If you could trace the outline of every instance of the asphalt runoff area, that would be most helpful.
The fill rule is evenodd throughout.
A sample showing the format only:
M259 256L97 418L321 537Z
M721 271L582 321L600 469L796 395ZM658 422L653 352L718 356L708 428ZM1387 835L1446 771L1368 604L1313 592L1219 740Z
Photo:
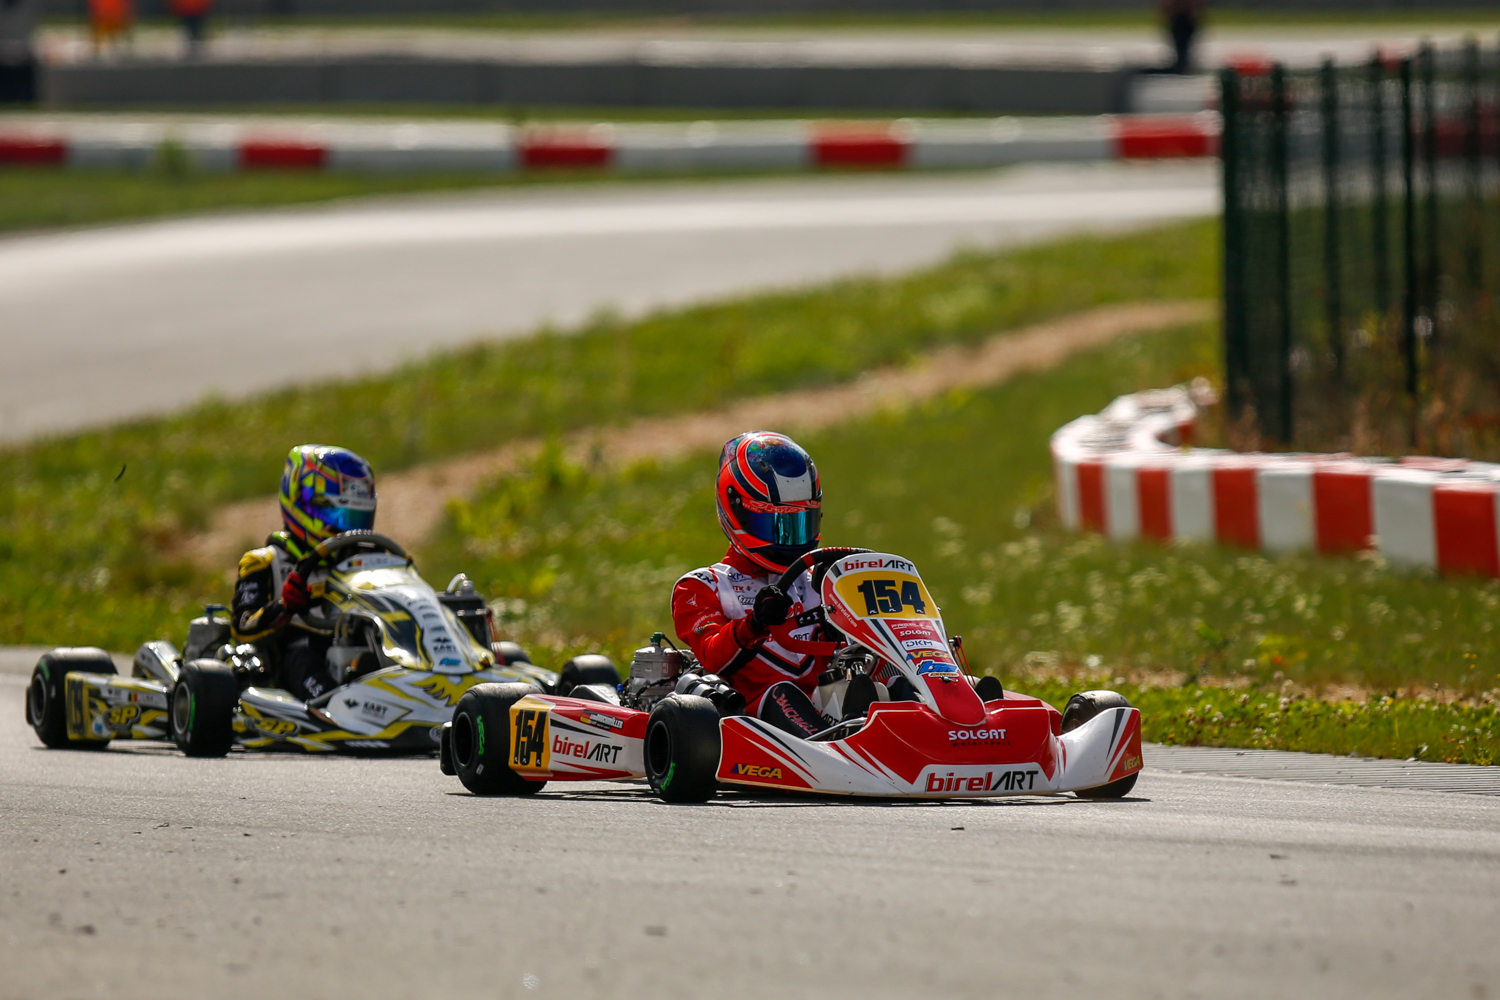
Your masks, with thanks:
M1500 997L1500 800L1493 796L1350 787L1169 772L1149 766L1128 801L1032 797L966 804L721 797L702 807L657 804L642 784L553 785L530 801L471 797L431 759L317 759L235 752L223 760L190 760L165 747L48 752L23 723L24 665L0 673L0 955L0 998L181 998L249 993L398 997L1062 997L1187 998Z

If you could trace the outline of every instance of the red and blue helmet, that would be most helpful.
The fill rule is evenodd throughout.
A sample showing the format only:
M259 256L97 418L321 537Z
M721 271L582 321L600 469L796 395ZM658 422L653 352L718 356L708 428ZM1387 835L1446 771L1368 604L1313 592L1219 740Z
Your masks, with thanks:
M327 445L309 444L292 447L287 457L280 488L280 507L286 529L299 548L308 549L333 536L349 530L368 530L373 527L376 509L376 497L373 473L368 463L352 451Z
M715 494L719 521L733 548L760 567L773 572L784 572L794 560L817 547L820 537L822 491L817 469L806 451L785 435L766 430L742 434L726 442L721 453Z

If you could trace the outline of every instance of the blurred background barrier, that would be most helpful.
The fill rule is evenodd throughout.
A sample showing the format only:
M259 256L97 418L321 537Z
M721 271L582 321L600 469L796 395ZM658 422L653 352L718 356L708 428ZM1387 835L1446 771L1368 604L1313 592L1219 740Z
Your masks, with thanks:
M1043 65L1008 62L986 65L868 59L854 64L840 59L810 59L797 51L764 51L753 60L734 65L714 53L661 60L649 54L549 57L545 54L472 59L406 55L324 55L302 58L220 59L209 61L130 61L45 65L41 72L40 93L43 103L68 106L382 103L749 109L859 109L971 113L1094 114L1130 111L1131 82L1137 69L1110 59Z
M514 127L496 123L369 124L313 121L233 125L166 118L139 120L63 116L50 122L0 123L0 165L52 165L86 169L145 170L172 156L195 170L298 169L373 172L504 172L561 168L591 168L643 173L841 168L980 168L1020 162L1182 158L1213 156L1218 144L1218 117L1208 113L1192 116L1175 115L1049 119L909 120L892 123L779 121Z
M1098 414L1078 418L1057 431L1051 441L1059 518L1071 530L1095 531L1119 542L1145 538L1166 542L1210 542L1278 554L1307 550L1330 555L1374 549L1394 564L1455 574L1500 575L1500 464L1427 458L1355 459L1347 455L1282 455L1181 447L1192 441L1199 406L1213 400L1205 385L1134 393L1120 397Z
M1410 57L1377 55L1365 64L1293 71L1276 64L1251 73L1228 68L1222 75L1225 273L1225 349L1228 413L1234 446L1254 449L1261 440L1285 447L1395 454L1412 451L1500 458L1500 329L1494 308L1500 287L1500 48L1469 44L1439 49L1426 44Z
M815 13L844 13L848 14L1038 12L1053 14L1090 11L1137 12L1150 5L1139 0L891 0L216 0L215 8L220 14L282 17L362 17L374 15L489 14L718 15L782 16ZM1420 11L1437 7L1453 10L1493 10L1494 0L1441 0L1441 4L1420 0L1241 0L1223 7L1251 10ZM84 16L88 0L41 0L40 6L48 15ZM140 16L162 16L168 11L170 0L135 0Z

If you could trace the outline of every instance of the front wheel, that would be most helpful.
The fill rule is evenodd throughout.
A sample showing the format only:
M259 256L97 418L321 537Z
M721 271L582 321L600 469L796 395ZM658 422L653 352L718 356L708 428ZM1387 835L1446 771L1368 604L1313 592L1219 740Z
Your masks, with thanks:
M65 675L69 672L115 675L117 671L111 658L104 650L91 647L53 649L42 656L34 669L27 695L26 720L43 744L49 748L100 749L108 745L109 739L73 739L68 736L65 697Z
M216 660L200 659L191 661L183 666L173 690L171 705L172 738L178 748L191 757L224 757L234 745L233 721L240 694L238 682L230 665Z
M447 733L447 751L445 759L469 791L479 795L531 795L541 790L547 781L524 778L511 769L511 707L527 695L538 693L536 686L520 683L486 683L474 686L460 700Z
M706 801L713 796L718 787L716 778L721 748L718 710L708 699L693 695L674 694L660 701L652 710L648 722L644 750L646 776L653 791L664 801L671 803L697 803Z
M1105 710L1121 707L1130 708L1130 704L1124 696L1114 691L1097 690L1072 695L1062 714L1061 730L1066 733L1093 719ZM1133 790L1139 771L1108 784L1074 791L1075 795L1082 798L1121 798Z

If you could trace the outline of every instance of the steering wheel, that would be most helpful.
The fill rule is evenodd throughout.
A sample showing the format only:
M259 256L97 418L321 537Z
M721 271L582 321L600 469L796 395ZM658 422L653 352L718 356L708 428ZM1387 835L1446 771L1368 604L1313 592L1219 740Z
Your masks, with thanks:
M811 583L815 592L820 592L822 580L831 565L846 556L874 551L866 548L850 547L825 547L810 551L793 562L774 584L784 592L804 573L811 571ZM788 651L819 656L830 656L845 644L839 641L803 640L793 638L790 633L798 627L794 618L769 630L771 637ZM718 674L723 677L728 677L746 665L757 655L755 650L742 648Z
M871 549L855 547L825 547L810 551L792 563L777 581L776 586L785 591L803 573L812 570L811 583L815 591L820 592L822 580L828 569L833 563L846 556L872 552Z
M295 571L305 580L315 568L334 564L346 556L361 552L381 552L410 560L409 556L402 546L386 536L370 531L356 530L342 533L320 542L311 553L296 564Z

